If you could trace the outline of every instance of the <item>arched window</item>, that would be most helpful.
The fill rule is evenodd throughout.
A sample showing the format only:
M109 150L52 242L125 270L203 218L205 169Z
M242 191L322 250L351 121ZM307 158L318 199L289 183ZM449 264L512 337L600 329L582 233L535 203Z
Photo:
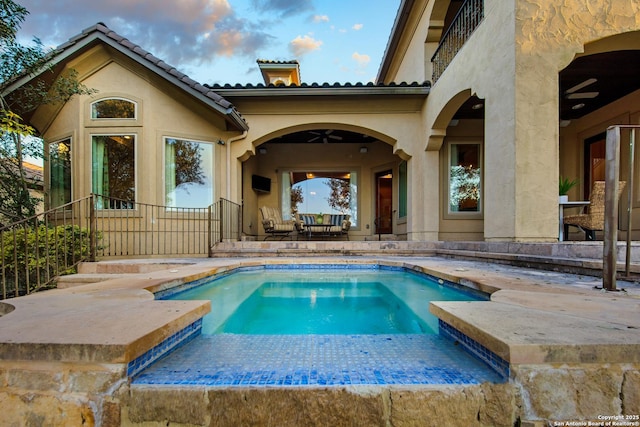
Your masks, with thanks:
M98 101L91 104L91 119L136 119L136 103L125 99L117 98L111 98Z

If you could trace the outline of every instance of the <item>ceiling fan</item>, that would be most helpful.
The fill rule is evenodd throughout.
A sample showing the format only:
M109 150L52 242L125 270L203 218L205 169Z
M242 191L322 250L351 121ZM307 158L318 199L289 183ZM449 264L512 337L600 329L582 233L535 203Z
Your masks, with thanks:
M329 142L329 139L340 141L344 138L342 137L337 135L333 135L331 134L335 131L330 129L323 132L313 131L309 131L310 134L315 135L306 142L310 143L314 142L322 138L322 142L326 144L327 143Z
M577 92L582 89L597 82L597 78L590 78L574 86L565 91L565 95L567 99L591 99L597 97L600 93L596 91L592 92Z

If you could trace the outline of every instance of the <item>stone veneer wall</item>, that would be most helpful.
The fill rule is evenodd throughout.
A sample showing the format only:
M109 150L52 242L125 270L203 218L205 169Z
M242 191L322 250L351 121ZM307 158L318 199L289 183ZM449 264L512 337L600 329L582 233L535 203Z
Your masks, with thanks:
M118 397L122 390L128 390L128 380L126 376L126 364L90 364L36 361L0 361L0 426L52 426L56 427L83 426L120 426L121 401Z
M173 424L195 426L239 426L243 425L278 426L395 426L477 426L510 427L514 425L518 404L514 386L508 384L483 384L474 386L412 387L390 387L362 386L322 388L192 388L184 389L176 388L132 387L129 404L123 412L122 426L164 426Z
M12 362L2 361L0 365L0 421L1 425L66 426L163 426L177 424L195 426L243 425L250 422L259 425L420 425L475 426L511 426L519 420L541 425L542 421L596 420L599 415L640 414L640 364L523 365L511 367L511 380L504 384L486 384L471 386L404 386L392 387L362 386L323 388L252 388L160 387L140 386L130 387L125 374L126 366L117 364L80 364L30 361Z
M523 419L559 421L578 420L598 421L598 416L617 415L640 415L640 364L559 364L557 365L520 365L511 367L512 381L520 389L523 405L521 411Z

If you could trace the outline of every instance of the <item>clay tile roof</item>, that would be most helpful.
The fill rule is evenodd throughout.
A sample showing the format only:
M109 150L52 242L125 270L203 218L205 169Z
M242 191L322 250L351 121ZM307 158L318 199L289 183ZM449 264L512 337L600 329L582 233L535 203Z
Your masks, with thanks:
M397 88L415 89L423 92L431 87L431 82L425 81L421 83L416 81L412 82L391 82L387 84L380 82L376 83L370 82L364 83L360 82L352 83L348 82L342 84L337 82L333 83L326 82L320 83L316 82L310 83L302 83L299 85L293 84L286 86L272 84L266 85L262 83L255 84L249 83L244 85L240 84L233 85L228 83L222 85L217 83L212 85L204 85L212 89L224 91L229 89L238 90L245 90L249 91L253 89L272 89L280 91L287 91L294 92L297 90L308 88L339 89L348 89L361 88L365 89L378 88L382 90Z
M283 61L269 60L259 59L258 58L257 63L262 64L285 64L285 65L289 64L293 65L298 64L300 63L296 60Z

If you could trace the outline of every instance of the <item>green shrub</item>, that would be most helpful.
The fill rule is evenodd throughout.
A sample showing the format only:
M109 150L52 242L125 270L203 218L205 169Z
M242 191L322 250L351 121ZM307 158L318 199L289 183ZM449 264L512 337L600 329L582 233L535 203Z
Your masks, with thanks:
M23 227L3 231L1 238L2 274L0 278L2 284L0 299L6 297L14 297L41 290L55 287L55 278L60 275L76 273L76 264L89 258L90 252L89 230L72 225L49 227L42 225L37 226Z

